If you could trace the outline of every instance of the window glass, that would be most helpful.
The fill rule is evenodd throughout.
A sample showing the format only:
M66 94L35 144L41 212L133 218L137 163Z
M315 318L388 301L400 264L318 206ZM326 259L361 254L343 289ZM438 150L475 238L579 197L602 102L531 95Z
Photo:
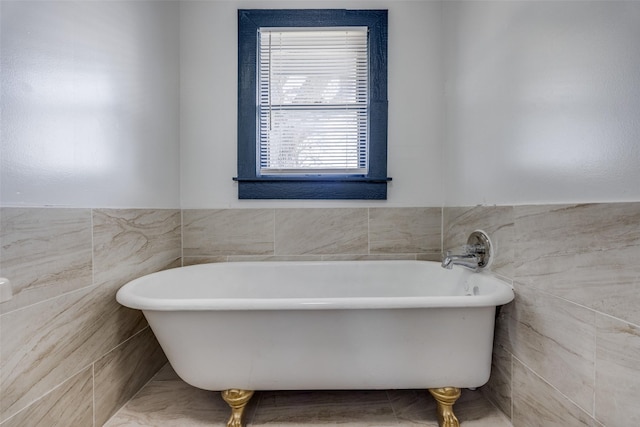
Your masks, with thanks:
M368 113L368 70L367 27L329 28L325 29L273 28L259 28L259 48L258 81L260 175L295 174L315 173L322 174L336 173L365 175L367 171Z

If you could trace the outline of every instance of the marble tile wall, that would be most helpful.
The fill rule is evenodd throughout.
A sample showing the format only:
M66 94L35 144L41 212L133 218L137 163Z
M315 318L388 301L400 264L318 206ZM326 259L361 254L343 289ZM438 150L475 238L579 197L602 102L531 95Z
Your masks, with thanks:
M517 299L501 309L497 318L492 377L483 390L512 420L514 426L604 426L608 427L640 425L640 323L640 220L640 203L604 203L598 204L444 208L443 214L444 249L463 244L467 234L475 229L485 229L493 239L497 252L493 272L514 285Z
M14 297L0 306L0 426L101 425L145 383L166 360L140 312L122 307L115 301L115 293L120 286L133 278L152 272L181 265L184 251L184 264L219 261L298 259L439 259L441 249L441 208L259 209L192 210L23 208L0 207L0 273L12 280Z
M138 276L181 264L181 216L179 210L137 209L96 209L20 208L0 207L0 274L12 280L14 298L0 305L0 426L88 426L101 425L125 402L167 361L140 312L122 307L115 300L115 293L122 284Z
M251 260L289 260L378 259L439 259L441 251L441 208L429 208L409 207L405 208L342 208L264 209L190 210L183 210L183 261L185 265L207 262Z
M218 261L266 260L401 259L440 259L441 249L462 245L471 231L484 228L493 239L496 255L491 268L494 273L515 285L516 300L498 311L492 377L483 390L517 426L538 425L540 419L547 425L640 426L640 321L637 308L640 301L640 203L607 204L436 208L345 208L184 210L0 208L0 274L12 278L14 298L0 305L0 426L39 425L102 425L166 361L141 313L121 307L114 300L115 291L125 282L142 274L181 265Z

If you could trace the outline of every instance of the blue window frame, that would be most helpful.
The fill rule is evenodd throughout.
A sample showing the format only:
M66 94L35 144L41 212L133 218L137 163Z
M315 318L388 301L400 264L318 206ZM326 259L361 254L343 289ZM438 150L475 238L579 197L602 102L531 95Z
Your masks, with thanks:
M253 9L251 10L238 10L238 175L235 179L238 183L238 199L387 199L387 146L387 10L283 9L279 10ZM367 171L363 174L325 174L312 172L292 175L264 175L260 173L259 147L258 67L259 29L270 27L283 28L306 27L368 27L368 114Z

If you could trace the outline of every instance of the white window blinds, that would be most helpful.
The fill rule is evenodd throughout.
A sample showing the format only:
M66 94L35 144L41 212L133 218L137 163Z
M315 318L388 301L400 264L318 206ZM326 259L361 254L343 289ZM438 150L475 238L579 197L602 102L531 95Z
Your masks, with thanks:
M261 28L259 32L258 108L259 148L259 174L266 175L309 174L349 174L358 175L367 173L368 106L368 70L367 27L362 27L335 28Z

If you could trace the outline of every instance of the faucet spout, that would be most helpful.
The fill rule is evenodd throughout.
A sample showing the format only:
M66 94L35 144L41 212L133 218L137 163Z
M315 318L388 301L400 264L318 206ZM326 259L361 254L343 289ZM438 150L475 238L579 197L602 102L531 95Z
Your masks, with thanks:
M475 270L478 268L481 261L480 257L476 254L468 254L454 255L447 251L447 255L443 259L441 264L443 268L448 269L452 269L454 265L458 265Z
M489 259L491 252L491 245L488 237L483 231L474 231L469 237L466 245L462 249L462 253L458 254L453 254L448 250L442 260L442 267L446 269L452 269L455 264L475 271L488 265Z

